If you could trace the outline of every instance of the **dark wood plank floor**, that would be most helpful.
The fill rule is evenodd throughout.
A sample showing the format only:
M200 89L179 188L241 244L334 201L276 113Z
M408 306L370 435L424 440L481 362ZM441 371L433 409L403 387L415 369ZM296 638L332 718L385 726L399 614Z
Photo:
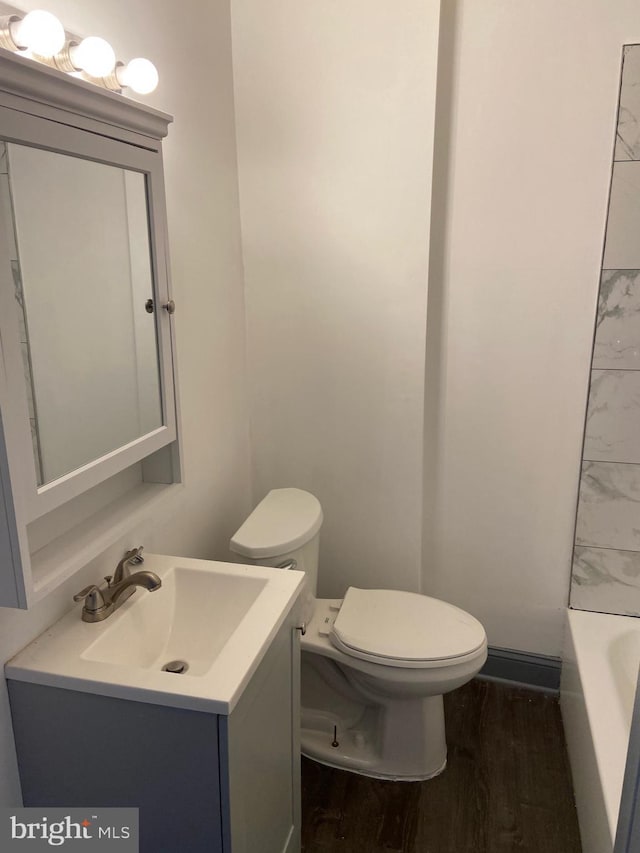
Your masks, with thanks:
M387 782L328 768L303 758L302 781L302 850L306 853L506 853L580 853L581 848L559 706L553 696L485 681L476 680L444 697L449 761L443 775L426 782Z

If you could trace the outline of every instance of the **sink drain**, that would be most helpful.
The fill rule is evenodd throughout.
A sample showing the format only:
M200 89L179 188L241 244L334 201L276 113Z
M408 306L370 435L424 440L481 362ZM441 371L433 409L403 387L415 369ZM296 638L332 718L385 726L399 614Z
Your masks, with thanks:
M164 671L176 674L183 674L188 670L189 666L187 662L180 660L175 660L169 662L162 666L162 671Z

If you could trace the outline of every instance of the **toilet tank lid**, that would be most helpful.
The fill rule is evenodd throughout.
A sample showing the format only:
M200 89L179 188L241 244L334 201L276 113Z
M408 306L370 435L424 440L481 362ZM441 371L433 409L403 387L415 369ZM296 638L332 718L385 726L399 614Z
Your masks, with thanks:
M233 552L254 559L267 558L286 554L303 546L317 534L322 524L323 518L321 506L317 498L308 492L295 488L284 488L270 491L258 505L232 537L230 547Z

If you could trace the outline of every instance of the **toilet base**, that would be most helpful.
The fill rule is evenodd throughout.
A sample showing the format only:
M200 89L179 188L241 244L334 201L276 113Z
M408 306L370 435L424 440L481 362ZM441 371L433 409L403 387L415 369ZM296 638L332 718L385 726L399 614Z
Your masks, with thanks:
M442 695L404 699L379 698L376 703L363 697L362 692L356 692L331 660L303 655L301 727L301 750L303 755L329 766L380 779L410 781L421 781L435 777L445 769L447 754Z
M351 757L343 757L332 751L331 755L326 756L326 748L314 749L313 743L307 743L308 749L302 748L302 755L321 764L336 769L343 770L372 778L391 781L425 781L436 777L445 770L447 762L446 758L440 767L428 775L392 775L382 772L367 764L362 766Z

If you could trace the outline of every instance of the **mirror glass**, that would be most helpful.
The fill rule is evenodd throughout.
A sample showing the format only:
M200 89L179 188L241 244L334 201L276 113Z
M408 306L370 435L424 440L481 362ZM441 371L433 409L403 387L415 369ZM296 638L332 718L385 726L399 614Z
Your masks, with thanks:
M0 143L0 201L3 206L19 323L38 485L46 484L162 426L161 392L155 314L146 179L142 173L14 143Z

